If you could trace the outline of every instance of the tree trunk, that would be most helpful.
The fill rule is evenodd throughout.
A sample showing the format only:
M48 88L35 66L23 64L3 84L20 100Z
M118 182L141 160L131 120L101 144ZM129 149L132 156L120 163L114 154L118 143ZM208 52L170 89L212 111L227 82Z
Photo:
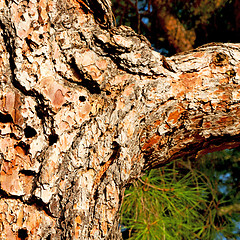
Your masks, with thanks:
M128 27L112 27L112 13L108 2L64 0L16 1L0 1L0 77L1 81L0 100L0 239L121 239L121 234L118 226L119 212L125 186L147 169L158 166L177 158L191 154L198 155L217 150L239 146L240 124L240 44L212 44L169 58L165 58L152 50L148 41Z

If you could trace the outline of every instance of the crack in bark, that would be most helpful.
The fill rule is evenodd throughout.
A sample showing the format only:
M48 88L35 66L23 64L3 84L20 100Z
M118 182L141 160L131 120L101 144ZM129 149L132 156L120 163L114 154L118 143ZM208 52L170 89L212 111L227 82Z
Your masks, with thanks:
M3 123L13 123L13 120L11 115L9 114L2 114L0 111L0 122Z
M84 10L88 13L93 13L94 18L95 18L101 27L107 28L111 28L115 25L113 24L114 16L111 7L111 1L107 0L99 0L95 1L91 0L86 0L80 1L82 0L76 0L81 4L82 4Z
M115 140L113 143L113 151L108 161L104 163L96 177L92 187L93 191L93 195L92 195L94 200L96 201L98 192L98 186L102 181L106 172L115 159L117 159L119 157L121 149L121 147Z
M50 129L51 133L50 135L46 134L46 129L43 127L44 133L49 136L49 144L50 146L57 141L55 137L53 141L53 136L56 136L54 128L54 120L52 116L54 114L50 107L44 103L44 98L42 94L33 89L34 90L28 90L22 85L20 83L17 79L15 72L16 68L15 60L16 56L16 52L14 48L15 44L14 40L16 36L12 36L12 35L9 30L7 30L3 22L0 19L0 25L3 30L3 37L6 48L9 54L9 61L11 72L11 81L14 87L20 91L23 95L28 96L35 98L37 105L35 108L37 113L37 115L42 121L43 126ZM50 123L49 127L48 123Z
M6 28L4 23L0 19L0 26L4 32L2 34L6 49L9 54L9 62L11 73L11 82L13 86L17 89L25 96L29 96L34 98L36 103L35 109L38 117L41 121L43 126L43 130L44 134L48 136L49 140L49 146L53 145L58 139L58 135L55 133L54 126L54 119L53 117L54 113L49 106L45 104L44 96L35 90L27 90L17 79L15 72L17 68L15 62L16 55L15 42L15 36L13 36L8 28ZM0 188L0 194L1 198L19 200L25 204L29 205L34 206L39 210L43 210L49 217L54 217L50 211L48 204L45 204L41 199L36 197L34 193L37 187L38 182L41 186L41 181L39 179L41 175L41 170L44 164L40 164L40 168L38 173L31 170L27 170L23 169L18 172L27 176L34 176L34 183L32 187L30 196L26 201L22 196L10 195L6 192ZM14 122L10 114L2 114L0 111L0 121L5 122ZM27 155L29 148L29 146L25 146L24 142L20 141L21 146L25 151ZM42 159L45 157L41 154L37 157L37 161ZM47 129L50 129L50 134L47 134ZM16 134L10 134L10 137L14 137ZM46 150L43 149L43 155ZM14 29L11 30L14 31Z
M35 206L38 211L43 211L49 216L53 218L55 218L54 217L49 210L46 204L45 204L39 199L38 199L34 196L26 201L27 200L24 200L22 196L10 195L5 191L2 189L0 189L0 199L6 199L19 200L23 203L30 206Z
M101 92L100 85L95 81L94 81L90 75L84 72L80 69L79 68L76 63L74 58L73 57L69 63L70 67L74 70L75 74L77 74L79 79L81 79L82 80L79 82L74 81L73 79L72 82L76 83L86 88L92 94L100 94ZM68 80L69 82L69 79Z
M74 203L75 202L68 199L72 199L74 200L78 197L73 195L76 194L73 190L76 183L75 179L72 179L70 183L69 189L70 189L73 191L68 191L68 193L69 197L64 197L60 194L58 194L60 207L60 217L58 217L58 222L57 226L60 231L62 232L61 237L62 240L69 239L72 237L73 231L72 233L72 228L74 213L73 207ZM66 218L66 213L68 213L67 216Z
M111 35L108 42L103 42L100 36L102 35L106 35L106 32L100 30L96 30L93 34L94 41L90 46L91 49L99 53L110 58L120 69L125 71L134 75L151 76L153 77L166 76L161 72L152 69L155 67L159 67L160 64L150 60L152 57L155 58L151 51L153 51L149 42L144 36L137 34L129 27L123 26L113 28L108 32ZM113 41L114 36L120 36L124 38L134 38L136 40L136 44L134 44L130 47L123 46ZM133 62L131 57L122 56L127 53L136 53L136 54L141 53L141 56L139 57L137 62ZM148 53L148 55L145 54Z
M37 173L35 171L26 169L22 169L18 172L25 175L26 176L36 176Z

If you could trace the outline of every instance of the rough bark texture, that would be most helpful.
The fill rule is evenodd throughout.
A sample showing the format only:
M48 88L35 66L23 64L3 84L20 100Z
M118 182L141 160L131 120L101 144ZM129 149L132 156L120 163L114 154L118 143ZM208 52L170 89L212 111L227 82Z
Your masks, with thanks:
M0 239L122 239L118 226L118 216L125 185L137 177L145 170L188 154L199 154L239 145L240 125L240 44L213 44L166 59L152 50L148 41L127 27L112 28L112 16L108 2L100 4L91 0L91 4L73 0L7 1L0 0L0 7L0 142Z

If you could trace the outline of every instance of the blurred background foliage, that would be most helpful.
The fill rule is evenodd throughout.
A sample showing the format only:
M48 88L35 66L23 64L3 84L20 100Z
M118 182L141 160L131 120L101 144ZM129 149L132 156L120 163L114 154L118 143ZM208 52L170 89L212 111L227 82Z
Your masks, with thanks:
M226 150L205 155L198 159L193 156L185 159L180 159L162 168L149 171L141 178L129 186L126 190L121 212L122 230L125 239L174 240L196 239L211 240L233 239L240 240L240 156L240 149ZM240 42L240 0L137 0L113 0L113 10L117 25L127 25L131 27L137 32L146 36L155 50L167 56L194 48L210 42Z
M137 32L146 36L156 50L166 55L171 55L177 52L185 51L210 42L239 42L240 36L240 0L113 0L113 10L116 20L116 25L127 25L131 27Z

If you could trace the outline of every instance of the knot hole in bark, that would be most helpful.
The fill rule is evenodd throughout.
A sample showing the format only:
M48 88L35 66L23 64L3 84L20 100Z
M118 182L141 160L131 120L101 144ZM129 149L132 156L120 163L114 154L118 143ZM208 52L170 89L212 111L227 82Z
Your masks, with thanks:
M19 239L24 240L28 238L28 234L27 229L23 228L21 229L19 229L18 232L18 238L21 238Z
M81 102L82 102L86 101L86 97L84 96L79 96L80 103Z
M24 133L26 138L30 138L34 137L37 133L35 129L29 126L28 126L24 129Z
M9 123L13 122L12 116L9 114L2 114L0 111L0 122L5 123L11 122Z
M218 53L215 53L212 59L212 64L216 65L217 66L223 66L228 64L229 62L229 58L227 54L220 52L216 52Z
M49 140L48 138L49 142L49 146L51 146L55 143L56 143L58 139L58 135L54 133L50 135L49 136Z

